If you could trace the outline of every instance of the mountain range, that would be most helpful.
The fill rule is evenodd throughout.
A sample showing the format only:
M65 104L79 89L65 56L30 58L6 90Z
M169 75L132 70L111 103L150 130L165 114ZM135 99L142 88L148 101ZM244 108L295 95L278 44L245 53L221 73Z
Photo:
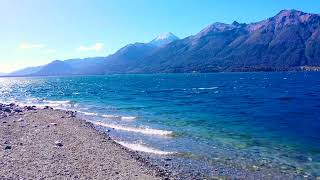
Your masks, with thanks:
M167 33L159 36L148 43L138 43L130 44L120 49L115 53L106 57L97 57L91 58L63 60L65 61L56 60L46 65L28 68L8 74L14 76L43 76L66 75L94 75L118 73L178 73L201 72L244 71L278 71L301 70L320 70L320 15L316 14L306 13L295 10L283 10L275 16L259 22L249 24L234 22L232 24L216 23L210 25L198 33L194 35L181 39L171 33Z

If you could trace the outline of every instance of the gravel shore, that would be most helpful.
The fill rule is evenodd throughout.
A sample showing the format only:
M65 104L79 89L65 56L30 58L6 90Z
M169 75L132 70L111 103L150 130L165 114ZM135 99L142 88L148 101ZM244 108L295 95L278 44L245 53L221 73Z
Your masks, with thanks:
M8 105L0 104L0 179L172 179L167 171L154 166L147 160L141 157L137 153L132 152L113 141L107 134L97 131L92 124L79 119L76 117L74 112L69 111L57 110L47 107L43 109L39 109L30 106L26 107L22 107L12 104Z

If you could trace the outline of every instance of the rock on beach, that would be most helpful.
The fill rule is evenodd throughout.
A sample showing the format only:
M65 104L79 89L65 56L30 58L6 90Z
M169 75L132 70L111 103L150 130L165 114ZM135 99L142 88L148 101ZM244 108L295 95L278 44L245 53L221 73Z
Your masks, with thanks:
M2 140L0 151L0 179L100 179L162 179L165 177L160 173L164 170L155 168L143 162L142 158L136 159L131 156L136 153L130 151L116 143L105 133L96 130L92 124L77 118L75 112L62 110L56 111L49 107L41 109L34 106L30 106L20 107L12 103L8 105L0 104L0 140ZM105 139L111 139L106 142ZM65 118L60 117L65 116Z

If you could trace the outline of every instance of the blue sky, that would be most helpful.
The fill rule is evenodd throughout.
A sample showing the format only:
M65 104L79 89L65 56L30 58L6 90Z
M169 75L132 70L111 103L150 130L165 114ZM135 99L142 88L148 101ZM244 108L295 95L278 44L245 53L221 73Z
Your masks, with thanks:
M169 31L182 38L196 33L213 22L220 22L231 23L235 20L239 22L255 22L273 16L283 9L295 9L313 13L320 13L320 0L227 0L223 1L213 0L0 0L0 21L1 25L0 32L0 72L8 72L28 66L41 65L57 59L79 58L97 56L105 56L112 53L127 44L135 42L148 42L158 35Z

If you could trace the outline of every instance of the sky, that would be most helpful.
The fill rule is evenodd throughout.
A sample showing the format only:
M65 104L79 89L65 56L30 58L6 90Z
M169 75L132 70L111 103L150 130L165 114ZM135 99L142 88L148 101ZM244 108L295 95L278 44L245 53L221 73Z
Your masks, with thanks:
M139 42L148 42L157 36L166 32L171 32L181 38L195 34L207 26L215 22L231 23L235 20L242 23L247 23L259 21L275 15L282 9L294 9L320 14L320 0L202 0L0 0L0 72L6 73L29 66L43 65L54 60L63 60L73 58L79 58L101 56L106 56L115 52L120 48L130 43Z

